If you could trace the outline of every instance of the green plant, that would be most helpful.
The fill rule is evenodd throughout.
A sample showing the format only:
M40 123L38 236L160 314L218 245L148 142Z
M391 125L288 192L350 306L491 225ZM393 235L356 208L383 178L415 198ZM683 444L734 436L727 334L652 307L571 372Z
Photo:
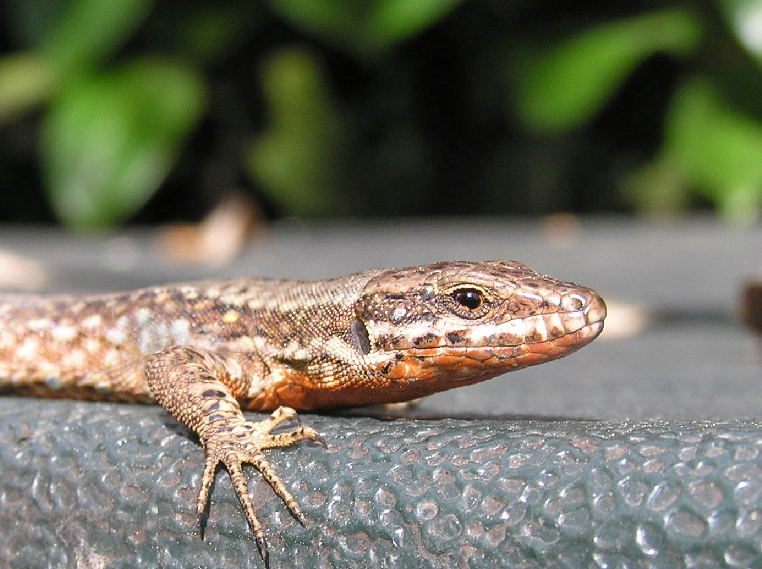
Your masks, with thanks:
M621 6L596 0L571 5L513 0L233 0L226 2L151 0L42 0L14 3L5 9L14 48L0 56L0 140L27 140L8 132L36 130L39 140L30 170L39 172L54 216L71 228L114 226L132 218L160 189L175 188L173 196L198 200L241 180L279 215L302 216L501 213L620 210L674 214L707 203L735 224L751 223L762 208L762 118L759 27L762 0L719 0L701 4L656 0ZM16 183L27 173L7 147L0 160L0 219L14 219L2 202L3 194L36 195ZM210 178L204 168L228 174Z
M742 225L751 223L759 216L762 199L762 103L757 95L762 87L762 75L757 65L749 65L746 54L762 64L762 2L751 0L717 0L716 7L725 17L725 24L735 35L740 45L733 45L720 23L688 3L606 22L586 29L553 46L525 51L512 67L512 76L520 87L514 105L518 114L531 129L555 135L579 128L611 100L633 69L657 53L667 53L691 63L691 71L681 77L665 116L661 149L653 159L624 175L622 185L627 199L642 212L673 213L685 209L693 192L709 200L727 220ZM745 55L737 47L746 48Z

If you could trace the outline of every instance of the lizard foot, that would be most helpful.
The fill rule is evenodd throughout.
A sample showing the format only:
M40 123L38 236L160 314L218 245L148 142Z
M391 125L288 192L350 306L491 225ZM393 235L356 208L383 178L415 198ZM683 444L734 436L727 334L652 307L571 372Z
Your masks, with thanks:
M290 420L300 423L295 409L281 406L266 419L258 422L247 421L239 418L229 416L209 424L208 430L200 437L205 450L205 464L197 504L197 516L201 519L207 507L210 489L213 482L218 464L222 463L228 471L236 494L242 506L249 525L255 537L261 555L267 568L269 564L267 545L262 525L256 515L249 493L246 479L242 470L242 464L250 463L259 471L278 496L282 499L293 516L304 526L305 517L295 499L263 454L263 450L290 446L302 440L312 440L326 447L324 439L311 427L301 426L290 432L279 434L272 434L272 430L285 421Z

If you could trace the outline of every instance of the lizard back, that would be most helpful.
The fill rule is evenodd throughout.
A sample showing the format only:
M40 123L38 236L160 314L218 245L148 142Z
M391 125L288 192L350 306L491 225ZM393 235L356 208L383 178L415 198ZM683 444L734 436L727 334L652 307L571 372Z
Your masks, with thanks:
M373 270L324 281L299 281L247 278L148 288L131 292L85 296L0 295L0 391L42 396L152 402L152 396L144 377L144 365L148 357L171 346L188 346L214 355L243 408L270 410L280 405L308 409L402 401L490 378L500 374L565 356L593 340L602 330L606 305L593 290L547 277L512 261L450 262L403 269Z

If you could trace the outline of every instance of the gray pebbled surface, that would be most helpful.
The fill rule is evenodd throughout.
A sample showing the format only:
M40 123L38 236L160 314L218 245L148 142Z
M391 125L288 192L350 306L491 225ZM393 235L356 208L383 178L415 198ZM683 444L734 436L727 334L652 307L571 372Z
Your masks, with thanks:
M410 265L446 259L512 258L555 276L594 287L609 301L629 302L657 316L639 335L608 339L606 335L570 358L428 398L404 416L482 418L478 420L379 421L366 416L371 410L354 410L361 418L305 416L330 441L330 450L308 444L267 454L303 506L309 523L302 529L252 469L250 488L270 539L272 569L292 567L557 567L762 568L762 403L760 346L732 315L745 279L762 272L762 226L735 232L704 218L669 224L610 219L586 221L574 236L559 243L538 223L526 220L481 220L275 226L268 237L251 245L235 264L220 270L172 266L157 256L153 234L138 230L110 237L0 228L0 248L41 261L50 277L42 285L48 291L121 290L172 281L240 275L323 278L374 267ZM194 506L202 465L202 450L183 428L156 407L1 398L0 403L0 568L192 568L263 567L226 474L219 472L203 543L199 538Z
M249 470L251 491L270 540L272 567L686 567L762 567L762 438L760 422L624 422L508 420L379 421L375 419L304 416L330 443L328 451L311 444L269 453L270 460L298 496L309 522L301 528L255 472ZM4 398L0 400L0 456L4 479L0 495L0 566L11 568L76 567L263 567L225 473L218 473L203 543L199 538L194 509L203 453L185 430L158 408L143 406Z

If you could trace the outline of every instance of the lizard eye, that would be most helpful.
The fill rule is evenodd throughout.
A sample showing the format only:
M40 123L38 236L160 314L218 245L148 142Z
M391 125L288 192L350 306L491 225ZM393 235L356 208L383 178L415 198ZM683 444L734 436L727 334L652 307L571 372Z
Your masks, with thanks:
M482 318L488 314L494 306L489 294L477 286L468 286L464 284L460 286L451 288L449 291L443 291L441 296L437 299L441 307L461 318L469 320L476 320Z
M456 304L461 308L470 311L477 311L484 305L484 297L482 292L476 289L466 288L457 290L452 293L452 297Z

